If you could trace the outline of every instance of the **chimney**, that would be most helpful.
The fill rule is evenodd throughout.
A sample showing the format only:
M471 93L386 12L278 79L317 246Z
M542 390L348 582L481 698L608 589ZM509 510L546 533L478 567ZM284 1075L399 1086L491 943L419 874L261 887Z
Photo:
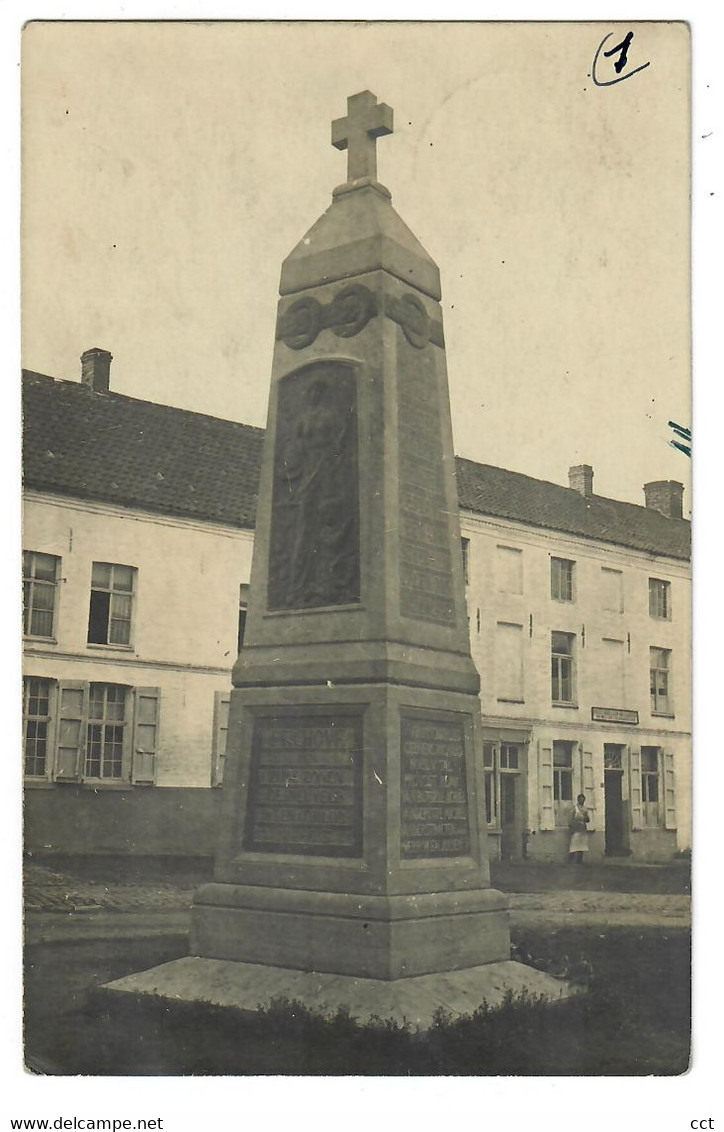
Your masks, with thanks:
M585 464L570 467L568 473L570 489L574 490L584 496L591 496L593 493L593 467Z
M98 347L94 347L85 351L81 356L81 383L94 392L109 393L111 353Z
M683 517L683 495L684 489L683 484L676 481L664 480L644 484L645 502L646 508L659 511L667 517L679 519Z

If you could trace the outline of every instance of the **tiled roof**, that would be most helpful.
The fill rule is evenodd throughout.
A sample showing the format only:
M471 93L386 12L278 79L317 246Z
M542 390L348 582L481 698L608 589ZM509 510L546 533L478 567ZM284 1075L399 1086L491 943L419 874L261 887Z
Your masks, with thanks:
M254 524L264 430L115 393L97 394L78 382L58 381L43 375L25 371L23 385L24 442L23 462L25 486L69 496L115 503L158 512L252 528Z
M510 519L521 523L607 542L659 555L688 560L691 552L691 526L689 520L669 518L653 509L596 495L584 496L576 490L489 465L484 465L456 457L458 493L461 509L483 515Z
M118 393L96 394L77 382L61 381L25 370L23 379L24 449L24 482L28 488L249 528L254 526L264 429L132 398ZM457 457L457 481L461 509L681 559L690 556L690 523L685 520L670 519L651 509L594 495L587 498L572 489Z

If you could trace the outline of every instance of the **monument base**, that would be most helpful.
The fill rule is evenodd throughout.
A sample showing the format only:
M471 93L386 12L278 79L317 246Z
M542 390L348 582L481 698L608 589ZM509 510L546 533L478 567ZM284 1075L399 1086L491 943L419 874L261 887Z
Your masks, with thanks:
M429 1029L440 1007L454 1017L473 1012L485 1001L492 1009L501 1005L507 993L519 994L523 991L550 1004L580 993L580 989L548 974L509 959L463 970L422 975L392 981L296 970L262 965L189 956L107 983L103 989L111 995L151 996L169 1000L214 1005L242 1012L255 1012L280 999L296 1002L324 1016L334 1015L341 1007L360 1024L375 1019L392 1020L422 1031Z
M461 970L508 959L510 951L507 903L502 893L489 889L390 896L376 896L212 883L197 891L192 912L191 953L211 958L383 980L394 980L431 973Z

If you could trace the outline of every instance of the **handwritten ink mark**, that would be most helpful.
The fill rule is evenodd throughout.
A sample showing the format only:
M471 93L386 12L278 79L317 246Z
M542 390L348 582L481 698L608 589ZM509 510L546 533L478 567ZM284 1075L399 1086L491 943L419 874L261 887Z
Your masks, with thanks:
M628 61L627 53L634 34L631 30L625 37L623 41L615 47L608 51L604 52L604 57L609 58L613 56L616 52L620 52L620 57L614 64L615 71L618 75L622 71Z
M596 86L603 87L612 86L633 76L650 65L649 61L623 74L621 73L628 61L628 50L634 35L634 31L630 31L618 45L603 53L605 58L609 58L619 52L619 57L613 65L618 77L608 80L600 80L597 76L597 64L605 43L614 34L610 31L603 39L596 50L591 71L591 77Z
M671 439L669 442L670 446L682 452L690 457L692 452L692 434L689 428L680 425L673 421L669 421L667 425L674 431L675 435L686 443L680 443L679 440Z

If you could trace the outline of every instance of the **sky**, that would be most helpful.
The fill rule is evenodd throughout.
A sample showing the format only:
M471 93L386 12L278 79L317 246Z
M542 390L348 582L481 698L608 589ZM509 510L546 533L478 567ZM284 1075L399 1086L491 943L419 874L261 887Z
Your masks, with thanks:
M392 191L394 207L440 266L454 438L457 454L564 484L571 464L593 464L595 492L643 504L643 482L674 478L688 485L689 459L670 447L669 419L690 426L689 195L689 38L685 24L387 24L111 23L29 23L22 42L23 258L23 366L58 377L79 380L82 350L99 345L114 354L110 386L117 392L258 425L265 423L281 262L330 203L332 189L346 177L346 156L330 146L330 121L345 114L347 95L368 88L395 110L395 134L378 142L378 177ZM592 58L605 34L613 46L631 29L630 65L651 64L628 80L603 88L590 81ZM611 58L600 74L616 77Z

